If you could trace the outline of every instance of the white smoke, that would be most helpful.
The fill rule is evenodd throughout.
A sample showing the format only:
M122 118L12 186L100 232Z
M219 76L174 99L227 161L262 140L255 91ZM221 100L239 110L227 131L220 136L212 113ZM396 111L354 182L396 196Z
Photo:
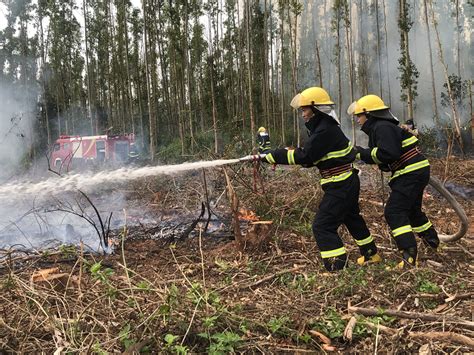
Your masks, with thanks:
M10 178L33 145L34 138L33 131L35 100L30 91L23 90L19 85L9 85L0 82L0 167L0 182Z

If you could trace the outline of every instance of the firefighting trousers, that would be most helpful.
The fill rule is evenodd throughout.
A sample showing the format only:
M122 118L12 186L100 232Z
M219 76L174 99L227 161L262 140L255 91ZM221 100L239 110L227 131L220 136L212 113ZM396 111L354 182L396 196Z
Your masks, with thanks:
M407 250L410 248L416 252L417 245L414 233L416 233L429 245L434 248L438 246L439 240L435 229L430 221L422 211L422 204L423 192L429 181L430 173L429 165L428 167L400 176L390 182L391 192L385 208L385 217L397 245L400 250Z
M360 180L355 170L354 173L346 180L339 182L329 183L322 186L325 193L320 204L312 226L313 232L322 257L323 262L327 270L331 271L341 269L345 266L347 259L346 251L343 243L337 231L341 224L345 225L359 247L361 254L365 256L374 255L377 251L375 243L364 220L360 214L359 204Z

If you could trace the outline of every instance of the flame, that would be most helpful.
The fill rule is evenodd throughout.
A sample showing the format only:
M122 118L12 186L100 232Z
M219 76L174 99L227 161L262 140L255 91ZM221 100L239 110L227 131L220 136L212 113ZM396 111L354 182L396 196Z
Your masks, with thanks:
M239 218L240 220L249 221L258 221L259 219L259 218L254 211L243 209L245 208L240 208L239 211Z

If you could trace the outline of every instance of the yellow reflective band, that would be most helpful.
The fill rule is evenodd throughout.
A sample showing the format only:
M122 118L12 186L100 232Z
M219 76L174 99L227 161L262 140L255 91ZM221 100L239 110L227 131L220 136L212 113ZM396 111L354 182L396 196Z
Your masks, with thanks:
M356 243L358 246L362 246L370 243L373 242L373 238L372 235L368 235L370 236L364 239L360 240L355 239Z
M371 150L371 156L373 160L376 164L381 164L382 162L378 159L376 155L378 150L378 148L376 147Z
M348 147L344 149L337 151L330 152L328 153L320 159L313 163L315 164L315 165L322 161L329 160L327 159L337 158L345 156L351 152L353 148L353 146L351 142L349 142Z
M415 136L413 136L409 138L402 141L402 147L405 147L410 145L418 141L418 138Z
M430 165L428 160L424 160L416 163L412 164L411 164L400 170L397 170L392 176L389 180L390 181L401 175L406 174L419 169L426 167Z
M359 160L361 160L361 154L359 153L356 154L356 159Z
M326 251L321 251L321 257L323 258L327 258L339 256L345 254L346 252L344 247L342 247L337 249Z
M411 225L407 225L400 227L393 230L392 229L392 233L393 237L396 237L402 234L408 233L412 232L412 228Z
M432 226L432 224L429 220L428 222L420 226L416 227L412 227L413 232L419 233L424 231L428 229Z
M347 172L327 178L321 179L320 183L321 185L332 182L339 182L344 180L348 178L352 175L353 171L348 171L350 172Z
M294 156L295 151L293 150L288 150L287 153L288 164L291 165L295 165L295 161Z
M276 164L276 162L274 158L273 157L272 153L268 153L265 157L265 158L268 162L272 164Z

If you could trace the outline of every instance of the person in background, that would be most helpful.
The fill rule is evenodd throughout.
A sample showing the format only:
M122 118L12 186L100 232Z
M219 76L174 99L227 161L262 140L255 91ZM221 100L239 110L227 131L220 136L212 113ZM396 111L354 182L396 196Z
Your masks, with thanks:
M400 125L401 128L407 130L407 131L415 136L418 136L418 130L415 126L413 119L408 119L405 123Z
M436 230L422 210L422 204L423 192L429 181L430 175L430 164L419 148L417 137L407 130L400 127L398 120L390 111L381 98L375 95L366 95L350 105L348 109L348 113L355 116L362 130L369 137L368 148L356 147L358 158L368 164L376 164L384 171L391 171L391 176L389 182L391 193L386 205L384 214L398 248L402 254L402 260L398 266L402 268L407 264L416 266L417 254L417 244L414 233L417 233L428 246L436 250L439 245L439 240Z
M372 263L381 261L375 242L365 222L360 213L359 202L360 181L356 170L352 164L355 158L356 154L352 144L342 131L336 114L334 110L334 103L324 89L319 87L310 87L294 97L290 105L295 109L299 109L302 117L309 132L309 136L303 147L293 149L287 148L281 148L268 151L263 161L273 164L300 165L307 167L317 166L322 176L320 181L324 194L312 225L312 230L321 254L323 264L328 271L335 271L343 269L347 264L347 254L342 240L338 233L339 226L344 224L350 232L359 248L361 255L357 260L358 264Z
M271 146L270 139L267 129L264 127L259 127L257 135L258 150L259 154L266 153L270 150Z

